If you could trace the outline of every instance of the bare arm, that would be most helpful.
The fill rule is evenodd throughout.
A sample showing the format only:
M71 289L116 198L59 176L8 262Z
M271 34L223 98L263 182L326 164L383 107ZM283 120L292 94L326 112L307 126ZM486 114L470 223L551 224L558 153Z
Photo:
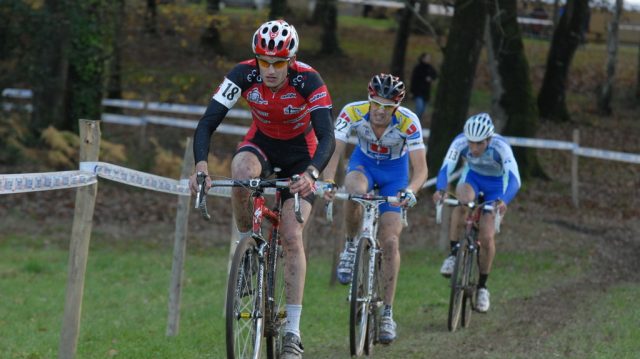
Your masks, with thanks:
M335 140L335 148L333 153L329 161L322 174L322 178L326 181L335 181L335 176L337 168L339 161L342 157L346 147L347 143L340 140Z
M409 157L412 169L412 173L411 178L409 184L407 188L417 193L420 190L427 179L428 173L428 169L426 159L426 149L420 149L409 152Z

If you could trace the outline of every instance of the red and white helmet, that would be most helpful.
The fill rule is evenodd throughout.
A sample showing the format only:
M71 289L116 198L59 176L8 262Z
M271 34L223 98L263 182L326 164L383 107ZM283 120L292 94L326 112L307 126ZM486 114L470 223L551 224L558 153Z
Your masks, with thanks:
M298 35L294 27L283 20L273 20L265 23L260 26L254 34L252 44L254 54L261 55L287 58L295 56L297 51L299 42Z

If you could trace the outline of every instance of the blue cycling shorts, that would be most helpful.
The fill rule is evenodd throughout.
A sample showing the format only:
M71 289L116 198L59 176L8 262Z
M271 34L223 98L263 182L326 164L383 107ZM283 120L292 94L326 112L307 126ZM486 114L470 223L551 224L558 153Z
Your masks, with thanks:
M465 167L458 182L458 185L465 183L469 184L473 189L477 200L478 195L481 191L483 193L485 202L492 201L500 199L504 196L504 192L506 188L506 183L503 176L488 176L479 174L470 169L467 165Z
M407 187L409 178L409 156L406 154L400 158L392 160L378 160L367 157L357 146L353 152L349 161L347 172L358 171L365 175L368 181L367 192L371 191L376 184L379 190L379 195L386 196L396 196L399 191L403 190ZM387 203L382 203L379 207L380 214L387 212L400 212L401 208L392 206Z

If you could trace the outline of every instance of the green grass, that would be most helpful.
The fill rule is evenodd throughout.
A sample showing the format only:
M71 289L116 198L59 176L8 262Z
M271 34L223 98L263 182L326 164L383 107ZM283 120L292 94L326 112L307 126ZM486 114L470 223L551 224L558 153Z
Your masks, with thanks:
M224 358L224 339L222 311L226 268L226 249L212 249L188 252L182 297L180 334L176 337L166 338L168 289L171 267L171 248L139 244L111 245L97 237L92 245L87 269L77 358ZM66 248L48 244L45 238L25 238L8 236L0 241L0 358L57 358L64 303L68 254ZM445 330L449 290L446 282L437 273L443 255L432 247L403 250L402 266L394 309L402 340L390 347L376 349L384 358L421 358L429 352L434 356L456 338ZM547 344L551 351L563 348L595 357L623 357L637 346L639 313L628 308L640 292L640 286L618 287L593 299L591 307L579 308L578 321L564 329ZM302 325L307 358L346 357L348 352L347 286L329 287L330 259L326 255L309 258ZM583 261L566 259L552 253L518 252L501 252L496 262L498 268L491 277L493 307L508 307L510 301L533 296L557 278L580 278ZM475 326L500 327L500 310L496 314L475 320ZM428 349L416 350L416 346L432 342ZM585 343L589 344L589 352L580 351ZM508 353L497 353L497 357L508 357Z

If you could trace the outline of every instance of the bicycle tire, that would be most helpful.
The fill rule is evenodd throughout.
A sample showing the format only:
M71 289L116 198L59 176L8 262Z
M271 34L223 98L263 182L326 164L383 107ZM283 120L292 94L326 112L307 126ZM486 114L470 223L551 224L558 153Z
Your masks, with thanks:
M268 262L269 270L267 273L267 292L268 299L265 308L266 317L269 318L265 326L265 334L267 354L267 359L276 359L280 358L283 333L284 326L286 321L286 313L285 308L286 302L285 293L284 270L284 249L277 239L271 243L268 253Z
M350 322L349 326L350 350L352 356L362 356L363 354L367 331L367 325L369 317L369 264L370 260L369 251L370 245L369 240L365 238L361 238L358 244L353 271L350 298Z
M383 304L383 291L382 279L380 275L381 271L382 259L379 252L375 254L375 277L371 303L369 306L369 315L367 325L367 336L365 339L364 354L368 357L372 356L373 352L373 346L378 343L378 338L380 314L379 311Z
M257 255L255 240L247 236L239 242L233 257L228 280L226 298L226 346L228 359L239 359L259 357L262 343L264 303L260 295L261 291L257 290L259 281L260 265Z
M462 312L461 323L463 328L467 328L469 325L471 320L472 310L475 309L475 298L477 289L476 287L478 280L477 253L477 248L472 251L468 251L468 255L466 256L465 275L465 287L462 308ZM475 239L470 239L475 242Z
M456 330L460 321L462 301L464 293L465 278L464 275L465 259L467 255L467 248L466 243L461 242L460 246L457 253L455 264L450 283L451 287L448 316L448 329L452 332Z

